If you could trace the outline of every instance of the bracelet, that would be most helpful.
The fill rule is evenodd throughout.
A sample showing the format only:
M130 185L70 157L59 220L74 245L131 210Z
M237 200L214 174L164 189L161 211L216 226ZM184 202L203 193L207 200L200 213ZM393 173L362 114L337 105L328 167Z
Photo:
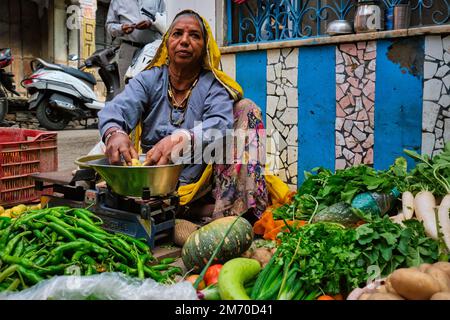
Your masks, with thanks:
M116 133L124 134L124 135L128 136L128 134L124 131L120 129L116 129L118 130L115 130L107 134L107 136L105 138L105 144L106 146L108 142L111 137Z

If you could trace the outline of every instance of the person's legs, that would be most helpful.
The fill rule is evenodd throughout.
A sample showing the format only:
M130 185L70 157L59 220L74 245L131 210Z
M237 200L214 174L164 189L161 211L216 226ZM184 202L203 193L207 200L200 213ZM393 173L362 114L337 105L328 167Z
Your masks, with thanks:
M120 46L118 58L118 65L120 81L120 91L124 90L125 85L124 78L127 71L131 63L133 57L138 48L137 48L126 43L122 42Z
M246 212L248 216L259 217L266 208L268 204L268 193L264 176L265 154L265 131L260 110L250 99L243 99L235 104L234 109L234 129L239 131L235 135L235 146L232 152L232 156L233 164L214 164L214 186L213 195L216 201L214 210L213 219L223 216L236 215ZM236 138L241 139L246 137L242 144L236 143Z

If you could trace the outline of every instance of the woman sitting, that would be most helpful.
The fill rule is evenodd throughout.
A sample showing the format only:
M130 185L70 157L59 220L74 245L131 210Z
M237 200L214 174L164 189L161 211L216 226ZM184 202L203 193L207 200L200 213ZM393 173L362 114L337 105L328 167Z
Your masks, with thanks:
M264 172L264 147L263 124L259 108L247 99L241 100L242 90L238 84L218 69L220 61L220 53L206 21L193 11L185 10L177 15L168 30L161 45L148 69L142 72L128 83L123 92L110 101L99 114L99 126L101 135L106 147L106 154L112 164L119 164L122 158L129 164L133 158L138 158L139 146L134 146L128 135L133 129L142 127L140 138L140 146L146 155L147 165L163 165L174 161L173 157L180 150L197 150L225 141L210 134L213 129L224 137L229 129L240 129L250 133L251 138L246 140L243 153L232 147L232 162L227 164L206 163L205 158L199 163L185 165L180 177L180 203L185 210L178 216L209 221L223 216L245 214L248 219L252 220L260 216L268 205L268 194ZM251 150L257 150L257 158L247 162L238 161L244 157L248 157Z

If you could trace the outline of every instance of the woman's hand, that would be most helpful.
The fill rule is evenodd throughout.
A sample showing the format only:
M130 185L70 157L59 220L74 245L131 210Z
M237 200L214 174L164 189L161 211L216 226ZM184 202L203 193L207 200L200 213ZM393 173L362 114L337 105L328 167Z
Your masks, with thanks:
M108 158L110 163L114 165L121 165L122 161L120 155L122 155L127 164L131 166L131 159L138 159L139 157L137 152L134 148L130 139L127 135L120 133L115 133L107 140L106 151L105 153Z
M169 136L162 139L151 149L147 152L146 157L145 165L163 165L167 164L175 159L174 158L180 157L180 152L187 149L191 142L191 137L189 132L185 130L178 130L178 131Z

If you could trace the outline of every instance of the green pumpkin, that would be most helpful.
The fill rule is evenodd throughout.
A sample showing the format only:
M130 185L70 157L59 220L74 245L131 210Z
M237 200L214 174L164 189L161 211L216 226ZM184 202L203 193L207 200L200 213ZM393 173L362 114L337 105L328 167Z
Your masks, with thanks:
M191 234L186 241L182 249L182 259L188 271L192 269L196 272L200 272L207 263L229 228L237 218L238 220L234 225L228 235L225 239L222 247L214 259L213 264L219 263L223 263L229 260L241 256L251 246L253 239L253 231L251 225L245 218L231 217L226 217L218 219L200 228Z

